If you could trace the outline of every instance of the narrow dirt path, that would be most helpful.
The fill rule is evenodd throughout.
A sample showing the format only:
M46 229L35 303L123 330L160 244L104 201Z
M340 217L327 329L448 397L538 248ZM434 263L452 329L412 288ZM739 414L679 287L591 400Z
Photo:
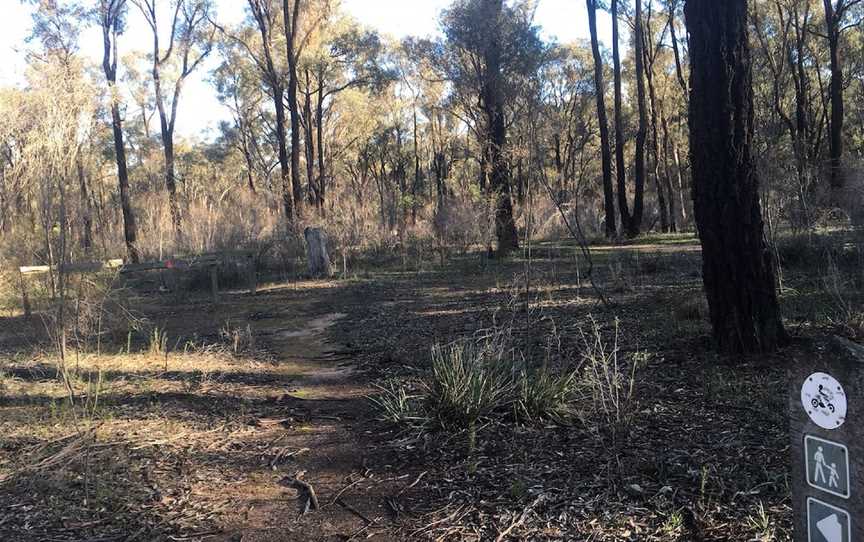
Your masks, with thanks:
M254 420L259 430L250 446L271 449L270 472L256 471L226 490L235 505L219 520L224 533L217 539L247 542L368 539L389 540L394 514L387 507L387 495L396 480L389 480L369 467L374 452L366 430L371 414L366 396L370 389L356 370L351 351L328 340L331 326L349 315L334 310L302 321L305 314L314 313L329 301L330 293L325 291L322 296L315 295L300 307L275 315L253 313L251 327L260 344L275 357L274 371L286 375L286 392L269 399L276 409L268 409L269 416ZM314 510L307 490L293 483L294 478L302 480L315 491L319 508ZM272 300L260 305L262 310L273 310Z

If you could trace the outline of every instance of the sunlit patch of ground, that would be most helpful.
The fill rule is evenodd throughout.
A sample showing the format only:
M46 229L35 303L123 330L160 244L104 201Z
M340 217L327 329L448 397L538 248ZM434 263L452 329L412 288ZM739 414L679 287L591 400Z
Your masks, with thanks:
M265 284L253 299L242 291L228 291L215 306L202 294L178 299L162 294L141 297L147 319L167 337L167 353L152 351L145 335L103 346L103 354L70 355L65 383L50 345L21 339L31 330L21 317L0 320L0 329L14 339L0 360L0 540L167 539L234 541L318 540L372 537L379 540L493 540L511 526L510 539L619 541L790 540L784 359L810 355L803 340L776 356L723 361L711 349L698 246L692 235L656 236L592 248L593 270L573 243L539 243L528 262L521 253L500 261L473 254L422 264L422 271L349 269L350 279ZM431 345L484 334L494 325L508 325L520 348L541 354L552 329L559 335L561 353L571 361L581 360L583 333L595 323L608 340L618 321L620 352L647 354L636 375L636 413L626 437L613 445L600 439L587 420L517 424L501 419L486 419L478 431L476 449L469 457L465 434L438 430L423 433L379 423L365 398L377 384L396 377L416 379L428 374ZM836 292L828 287L823 245L783 247L783 314L793 336L814 340L830 332L859 337L862 301L857 243L843 237L837 257ZM322 509L303 515L305 494L284 481L297 475L315 487Z

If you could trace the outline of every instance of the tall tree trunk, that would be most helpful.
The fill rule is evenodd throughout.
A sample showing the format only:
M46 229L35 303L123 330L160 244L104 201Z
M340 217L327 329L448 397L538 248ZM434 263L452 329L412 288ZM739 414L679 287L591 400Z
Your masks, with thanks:
M163 148L165 184L167 190L170 214L176 241L182 240L182 221L176 192L175 169L173 142L173 125L169 121L162 97L161 80L161 70L157 52L154 56L153 74L157 108L160 120L160 135Z
M117 167L120 199L124 228L124 236L128 257L132 263L140 263L140 254L137 247L137 225L131 203L127 165L119 105L116 100L112 100L111 110L112 116L112 128L115 152L115 159ZM113 87L113 82L109 85Z
M412 224L416 225L418 204L417 197L417 191L420 186L420 163L418 145L418 129L416 103L413 108L413 147L414 169L414 181L412 187Z
M486 193L489 183L489 165L490 161L489 154L489 147L488 142L484 140L485 141L479 141L480 152L479 163L479 176L478 180L481 193Z
M315 150L312 113L311 98L311 88L310 75L308 69L305 72L306 80L304 96L304 106L303 110L305 130L306 171L308 188L308 195L310 204L317 205L318 199L317 195L318 189L314 178Z
M277 69L273 59L272 44L273 28L275 24L272 11L264 8L273 4L264 4L257 0L247 0L247 5L253 16L260 34L262 47L263 59L256 60L263 74L263 79L271 91L276 116L275 127L277 143L283 206L285 214L286 226L289 230L293 229L302 201L295 201L286 139L285 116L285 110L283 76Z
M666 193L666 199L668 207L669 227L669 232L677 232L677 212L675 202L675 192L671 180L671 170L669 162L669 136L662 104L659 105L660 113L660 129L663 133L662 145L663 165L663 187ZM659 146L656 141L659 137L655 117L654 136L655 140L655 147Z
M670 39L672 46L675 62L677 79L686 99L689 93L689 89L685 78L683 72L678 40L675 21L676 21L675 15L678 4L678 0L672 0L669 4L668 22L670 31Z
M842 20L832 4L832 0L823 0L825 10L826 34L828 38L831 78L829 87L831 111L829 126L830 186L833 193L843 188L845 183L842 166L844 109L843 94L843 75L839 47ZM843 0L838 0L838 8L843 8Z
M631 229L631 217L627 200L626 173L626 167L624 154L625 138L623 131L622 104L622 80L619 46L618 15L619 0L612 0L611 6L612 24L613 56L614 98L615 153L619 213L622 233L629 233Z
M92 210L84 164L81 157L81 152L79 148L76 165L79 182L79 194L81 207L82 221L81 245L86 253L90 253L92 246Z
M682 225L687 222L688 216L686 202L684 177L683 179L681 161L677 143L674 138L671 138L672 152L674 160L678 191L681 211Z
M251 193L255 194L257 192L254 179L254 166L253 153L250 142L250 138L255 136L247 134L245 123L238 123L238 129L241 142L240 149L245 161L247 178L247 185Z
M605 100L605 88L602 57L600 52L597 31L596 15L597 5L596 0L586 0L588 15L592 52L594 63L594 75L595 91L601 146L601 158L603 181L605 217L605 233L607 238L615 237L616 232L616 218L611 167L610 141Z
M484 11L487 15L487 24L491 25L485 46L484 57L486 69L486 79L483 91L483 99L487 120L487 134L490 164L490 183L495 202L495 221L499 252L504 254L519 248L518 236L514 220L508 166L504 153L506 144L506 129L504 107L504 99L502 94L501 51L501 15L503 7L503 0L483 0Z
M644 31L642 17L642 0L636 0L635 19L634 47L636 78L638 114L638 127L636 137L635 162L635 189L633 211L628 232L630 237L636 237L640 232L643 213L645 176L646 169L645 162L645 148L647 128L647 120L644 75Z
M111 103L112 131L114 146L121 206L124 228L124 236L128 257L132 263L140 262L140 257L137 247L137 230L135 218L131 203L127 165L119 104L119 98L116 86L117 56L117 39L121 26L120 22L122 13L125 8L125 0L120 0L107 6L103 5L99 14L103 35L103 69L108 85L108 93Z
M326 213L325 208L325 202L327 186L327 180L325 157L323 120L324 112L324 95L323 86L320 82L323 82L323 74L319 74L319 87L317 94L315 124L318 152L318 190L317 207L322 216Z
M795 91L795 124L790 123L789 129L793 144L798 185L799 202L806 227L809 229L811 223L807 201L807 191L808 186L807 173L809 159L810 145L810 111L808 101L808 80L805 69L805 29L809 18L810 8L809 3L805 3L803 25L797 1L791 4L790 20L794 33L794 43L789 46L785 56L788 60ZM781 7L778 1L777 6L779 11Z
M285 122L284 90L280 83L272 83L271 88L273 92L273 97L275 112L276 113L275 124L278 152L278 156L283 204L287 222L289 227L293 227L296 216L296 212L298 207L293 196L293 191L291 183L291 175L289 163L288 151L286 143Z
M302 216L303 195L300 174L300 121L298 97L297 52L296 39L301 0L294 0L293 11L289 10L289 0L283 0L283 14L285 31L288 66L288 78L287 97L290 119L291 140L290 161L290 171L292 192L296 215Z
M645 74L648 85L648 91L651 132L651 141L653 157L653 173L657 194L661 225L661 231L666 232L676 231L675 220L674 201L671 190L666 191L666 187L670 186L668 162L666 158L665 145L663 154L664 174L661 181L661 159L659 131L660 127L659 117L662 116L662 106L657 99L654 81L654 67L656 58L652 44L647 43L654 38L643 33L643 57L645 61ZM650 15L646 25L650 31Z
M721 351L733 354L773 351L785 338L776 292L776 284L770 249L766 246L759 197L759 184L751 154L754 129L751 63L748 41L748 0L686 0L685 11L691 46L690 106L691 162L693 166L693 198L703 257L703 277L715 342Z

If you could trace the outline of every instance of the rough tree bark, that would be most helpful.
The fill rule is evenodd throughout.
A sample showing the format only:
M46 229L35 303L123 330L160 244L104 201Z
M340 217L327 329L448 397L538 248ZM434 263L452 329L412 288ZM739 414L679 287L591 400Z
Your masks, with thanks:
M612 0L611 5L613 53L614 103L615 151L617 186L617 192L621 229L621 233L628 233L631 229L631 217L627 200L626 175L626 167L624 155L625 137L623 132L622 103L622 88L621 65L619 47L618 12L619 0Z
M721 351L732 354L773 351L785 340L776 292L776 284L771 254L766 245L759 196L759 184L751 154L754 129L751 63L748 41L748 0L687 0L685 10L690 39L691 74L690 79L690 150L693 169L693 198L703 257L703 279L716 344Z
M117 38L122 26L122 17L126 8L126 0L103 0L100 6L101 10L99 14L103 37L103 61L102 65L108 84L109 95L111 100L112 131L114 146L121 206L124 228L124 236L128 257L132 263L137 263L141 260L136 244L137 240L137 230L135 218L130 199L128 173L119 103L116 87L117 59Z
M283 203L286 221L286 225L289 229L293 228L295 220L295 206L303 204L294 200L290 176L291 172L286 141L284 96L285 92L281 73L276 67L273 57L272 48L273 30L275 17L273 11L272 0L247 0L249 6L262 40L262 47L263 59L253 55L254 60L263 74L263 78L270 88L276 114L275 127L277 142ZM251 53L251 48L246 47Z
M310 275L314 277L330 277L332 273L330 261L327 249L327 238L322 229L315 227L307 227L304 231L304 235L307 245L307 249L308 267Z
M632 238L638 236L640 232L643 213L645 176L646 171L645 160L645 149L647 129L646 96L644 78L644 32L642 12L642 0L636 0L635 19L634 46L638 113L638 127L636 137L634 186L635 190L633 210L628 230L628 236Z
M843 188L845 184L842 164L843 146L844 103L843 96L843 74L840 53L840 39L843 29L842 25L846 12L852 5L857 4L861 0L836 0L836 4L829 0L823 0L825 12L826 33L829 49L830 68L831 76L829 88L831 112L829 126L830 184L835 200L840 200L836 192Z
M319 85L316 99L315 122L317 149L318 147L318 189L316 206L319 212L322 216L326 215L325 201L326 197L328 179L326 169L324 139L324 103L325 95L322 87ZM323 67L321 67L319 73L319 81L323 81Z
M483 103L487 119L487 136L489 147L490 173L490 183L495 203L495 221L499 252L505 254L518 248L518 236L514 220L508 167L506 157L504 153L506 144L506 129L502 89L500 23L504 0L482 0L490 30L485 46L484 57L486 71L483 92Z
M159 115L165 165L165 178L171 216L176 238L182 240L182 230L180 209L176 191L174 137L179 102L186 78L192 73L211 52L213 44L212 33L203 45L201 52L193 59L193 46L196 40L196 35L209 21L209 4L182 0L176 0L170 28L170 36L167 48L163 51L160 44L160 34L158 28L160 19L157 15L157 0L132 0L139 8L152 31L152 74L156 104ZM169 114L166 109L162 87L162 73L164 65L170 61L175 50L175 46L180 49L179 70L174 85Z
M298 32L298 24L301 0L293 0L293 10L289 8L289 0L283 0L283 15L285 32L288 67L288 79L287 96L290 120L291 138L290 163L291 188L295 205L295 211L298 216L302 215L302 183L300 177L300 123L299 106L297 93L298 89L298 83L297 66L299 53L296 41Z
M304 134L307 184L309 191L307 195L309 204L312 205L317 205L318 199L318 188L314 174L315 161L314 122L312 116L312 112L311 97L313 92L311 89L311 74L307 67L304 72L305 74L305 89L304 94L303 117Z
M607 115L605 101L605 87L603 71L603 63L598 41L596 16L597 0L586 0L588 15L592 52L594 63L594 73L595 93L597 108L599 129L601 142L601 157L603 180L605 217L605 233L608 239L616 236L616 218L612 178L610 142Z

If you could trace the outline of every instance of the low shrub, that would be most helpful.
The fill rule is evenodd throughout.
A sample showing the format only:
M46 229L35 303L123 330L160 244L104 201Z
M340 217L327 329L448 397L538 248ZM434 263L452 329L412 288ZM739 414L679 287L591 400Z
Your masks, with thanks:
M520 350L513 347L509 327L494 328L476 340L462 340L444 345L436 344L431 348L432 369L416 383L385 382L370 399L382 420L426 431L442 430L468 433L469 454L474 449L478 427L485 421L538 422L570 423L578 419L593 433L602 438L610 435L615 439L625 435L631 426L637 405L635 383L638 366L646 357L641 351L623 356L618 345L619 325L616 319L611 343L604 336L598 323L591 317L590 324L579 332L582 340L581 356L571 364L549 359L548 352L540 367L531 367Z
M436 345L432 348L432 373L424 383L429 410L443 427L452 427L471 430L480 418L506 406L512 402L518 374L514 364L498 346L490 342L478 344L470 341L461 341L444 346Z
M635 391L636 375L639 363L644 361L646 357L644 353L637 351L628 356L622 355L619 345L620 326L617 317L614 323L613 336L611 343L604 339L600 326L594 318L590 316L590 325L579 330L583 345L582 352L583 369L579 385L585 395L584 407L577 412L586 427L602 437L609 436L615 442L628 434L636 411L637 404Z
M383 384L376 385L377 393L370 396L370 400L379 412L381 419L395 424L411 426L417 424L424 425L428 420L422 408L422 395L411 389L409 384L393 380L389 380Z
M574 403L580 395L578 371L553 372L545 366L537 370L523 372L520 379L517 415L528 421L536 421L549 420L559 423L567 423L575 414Z

